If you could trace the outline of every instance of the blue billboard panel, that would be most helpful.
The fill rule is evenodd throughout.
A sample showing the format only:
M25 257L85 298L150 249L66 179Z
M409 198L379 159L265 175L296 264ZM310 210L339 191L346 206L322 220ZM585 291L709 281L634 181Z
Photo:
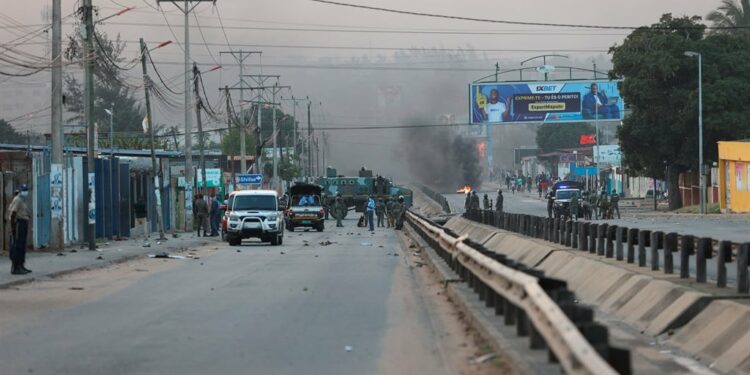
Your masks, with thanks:
M624 105L617 86L619 81L591 81L530 82L518 83L502 83L498 82L470 84L471 123L515 123L538 122L572 122L622 120Z

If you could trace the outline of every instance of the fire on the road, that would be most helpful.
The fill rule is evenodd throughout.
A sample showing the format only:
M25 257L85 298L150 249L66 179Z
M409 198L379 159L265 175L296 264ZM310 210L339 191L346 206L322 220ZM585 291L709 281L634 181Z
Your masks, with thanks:
M461 188L457 190L457 193L465 193L463 194L469 193L473 190L471 186L467 185L466 185Z

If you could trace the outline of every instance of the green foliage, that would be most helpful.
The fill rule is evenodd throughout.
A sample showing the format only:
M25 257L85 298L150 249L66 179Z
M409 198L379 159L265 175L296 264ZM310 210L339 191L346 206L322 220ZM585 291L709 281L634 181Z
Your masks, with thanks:
M232 127L227 132L223 138L221 144L221 150L224 155L240 155L240 127ZM246 155L256 155L256 141L255 134L248 132L246 134L246 145L245 149Z
M8 122L3 119L0 119L0 134L2 134L2 138L0 141L0 143L17 144L24 144L28 142L25 136L15 130Z
M119 36L113 41L104 33L97 31L98 39L102 44L94 43L97 57L94 68L95 81L94 86L94 120L99 126L100 136L106 136L109 131L110 117L105 110L114 108L114 132L142 132L142 122L145 116L145 111L133 95L134 87L128 85L120 71L105 55L109 57L120 66L130 66L121 55L126 45ZM66 110L74 115L69 118L70 123L83 123L84 99L82 83L73 75L65 75L65 100ZM83 52L78 34L74 33L69 36L68 44L65 51L65 58L71 61L78 61L82 59Z
M750 26L750 0L722 0L721 5L715 10L711 12L706 16L706 20L711 21L713 27L745 27ZM742 29L731 29L725 30L719 29L715 32L722 33L736 33L742 31Z
M591 125L587 123L564 123L556 124L548 123L541 126L537 129L536 140L538 147L545 152L550 152L561 149L579 147L580 136L586 134L591 134L595 133L595 128Z
M282 158L278 161L278 165L279 175L282 180L286 181L290 181L302 174L302 169L291 162L288 162ZM264 174L270 178L273 177L273 165L272 161L267 161L264 165Z
M625 78L619 90L631 111L617 130L625 165L630 171L653 177L670 179L670 209L681 207L680 197L676 189L678 174L689 169L697 169L698 139L698 85L697 59L684 56L684 51L695 51L703 54L704 138L704 158L706 163L717 160L717 141L747 138L750 134L750 110L746 104L750 99L750 68L746 63L750 57L750 37L749 33L725 34L712 34L704 39L704 30L699 17L674 18L667 14L655 25L638 29L631 33L621 46L611 48L614 68L610 73L611 78Z

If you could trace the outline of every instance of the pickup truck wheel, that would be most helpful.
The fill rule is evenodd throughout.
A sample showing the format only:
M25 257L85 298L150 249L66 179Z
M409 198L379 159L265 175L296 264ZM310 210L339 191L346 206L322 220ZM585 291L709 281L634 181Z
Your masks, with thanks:
M294 232L295 227L293 226L295 225L290 224L286 226L288 227L287 228L290 232Z
M277 246L281 244L281 236L277 235L275 235L271 238L270 243L273 246Z
M237 246L241 245L241 238L229 238L228 241L230 246Z

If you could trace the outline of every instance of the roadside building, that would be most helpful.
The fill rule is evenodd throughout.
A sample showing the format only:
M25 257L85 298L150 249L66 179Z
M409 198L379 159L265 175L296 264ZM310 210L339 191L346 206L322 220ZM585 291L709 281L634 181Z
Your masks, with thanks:
M742 141L722 141L718 142L719 154L719 201L722 212L733 212L737 213L746 212L750 212L750 140L744 140Z

